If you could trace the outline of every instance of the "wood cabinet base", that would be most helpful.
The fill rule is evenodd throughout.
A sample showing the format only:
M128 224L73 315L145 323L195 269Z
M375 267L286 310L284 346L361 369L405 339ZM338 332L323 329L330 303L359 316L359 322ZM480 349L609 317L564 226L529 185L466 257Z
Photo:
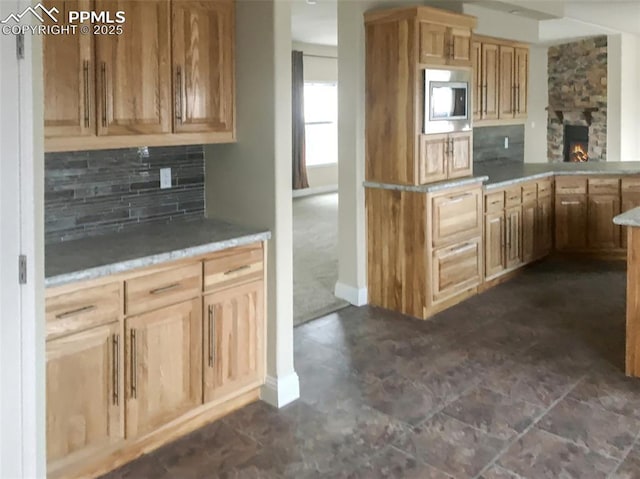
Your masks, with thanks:
M238 409L258 400L260 395L260 384L254 384L247 387L236 396L231 399L208 403L195 409L145 436L129 441L125 440L101 451L81 462L75 462L69 465L62 463L53 468L49 466L48 479L94 478L104 474L181 437Z
M625 372L627 376L636 377L640 377L640 263L640 228L628 228L627 239L628 246L627 261L627 291L626 332Z

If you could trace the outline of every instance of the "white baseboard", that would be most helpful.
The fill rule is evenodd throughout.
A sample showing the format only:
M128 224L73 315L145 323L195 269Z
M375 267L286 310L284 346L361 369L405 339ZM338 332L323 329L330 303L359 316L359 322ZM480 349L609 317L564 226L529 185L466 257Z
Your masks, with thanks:
M293 372L286 376L276 378L272 376L267 376L264 387L262 387L260 396L262 400L275 407L281 408L298 399L300 395L299 379L297 373Z
M336 192L338 191L338 184L334 185L328 185L316 187L293 190L292 194L293 198L296 198L320 194Z
M334 292L335 296L348 302L355 306L363 306L368 304L368 293L367 288L358 288L345 284L337 281Z

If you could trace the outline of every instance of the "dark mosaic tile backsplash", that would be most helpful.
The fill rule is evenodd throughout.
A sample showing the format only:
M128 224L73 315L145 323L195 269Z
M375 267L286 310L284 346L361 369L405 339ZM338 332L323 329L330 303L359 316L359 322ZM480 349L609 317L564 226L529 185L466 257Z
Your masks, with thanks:
M136 148L79 152L47 153L45 157L45 240L47 244L125 230L130 227L144 223L166 223L176 219L200 218L204 216L204 155L202 145L197 146L149 147L148 152ZM172 188L161 190L159 182L160 169L164 167L172 167Z
M496 162L524 162L524 125L507 125L509 126L485 127L478 127L473 129L473 155L474 163L479 163L489 161ZM504 149L504 138L509 137L509 149Z

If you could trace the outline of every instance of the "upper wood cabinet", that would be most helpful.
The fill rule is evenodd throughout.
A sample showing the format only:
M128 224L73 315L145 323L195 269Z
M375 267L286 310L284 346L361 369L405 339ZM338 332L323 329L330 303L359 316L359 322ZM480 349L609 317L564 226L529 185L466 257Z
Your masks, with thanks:
M47 456L49 471L53 471L69 460L79 459L98 452L124 438L124 398L122 394L122 379L124 374L122 356L123 344L117 315L115 322L48 341L46 345L47 439Z
M410 185L418 185L449 178L472 175L471 131L459 137L452 134L424 134L424 71L432 66L454 66L469 71L472 63L471 33L477 21L474 17L428 7L406 7L365 13L366 56L365 61L366 166L365 176L368 181Z
M45 116L45 150L52 151L210 143L235 141L235 5L233 0L202 1L198 0L105 0L99 4L100 11L125 11L125 22L120 25L122 34L107 34L49 35L44 38ZM61 10L92 10L90 0L51 0L50 4Z
M474 89L474 93L480 97L474 104L474 120L478 126L484 123L490 124L498 122L512 122L516 119L526 118L528 105L528 87L529 51L528 46L507 41L485 37L475 36L474 41L474 53L473 58L474 78L480 82L480 86Z
M71 137L95 135L95 97L94 78L95 70L93 40L93 35L83 35L78 30L75 34L45 35L43 43L43 80L45 102L44 121L46 137ZM55 8L59 10L59 25L64 26L68 17L68 12L81 10L88 11L93 10L93 0L48 0L43 3L48 9ZM45 25L53 24L52 20L45 16Z
M234 104L234 51L233 44L235 19L234 14L234 3L230 0L204 1L183 0L172 0L172 29L174 90L175 98L174 132L233 132L235 119Z
M148 0L142 1L110 0L100 2L100 8L109 12L126 11L126 22L122 24L123 33L119 35L96 35L97 91L98 135L112 136L169 133L171 128L170 38L170 7L169 0Z

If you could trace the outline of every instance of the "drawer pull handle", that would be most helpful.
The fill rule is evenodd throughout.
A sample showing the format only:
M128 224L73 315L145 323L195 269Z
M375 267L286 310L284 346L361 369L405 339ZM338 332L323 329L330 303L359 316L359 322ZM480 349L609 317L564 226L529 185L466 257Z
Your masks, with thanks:
M250 268L252 266L250 265L244 265L224 272L224 275L228 275L236 273Z
M209 305L208 310L209 334L208 341L209 339L209 350L208 361L209 367L214 367L215 345L214 339L215 337L215 331L214 310L213 305Z
M132 329L130 333L131 341L131 397L135 399L137 396L137 333L135 329Z
M467 193L456 196L450 197L448 203L450 204L459 202L468 197L473 196L473 193Z
M564 205L578 205L581 203L578 201L561 201L561 204Z
M164 293L174 289L180 286L180 283L175 283L170 285L154 289L150 291L150 295L155 295Z
M118 406L119 402L120 364L120 334L113 334L113 361L114 365L113 370L113 404Z
M476 242L469 242L464 244L450 250L450 253L458 253L464 251L468 249L472 249L476 246Z
M489 203L492 205L498 204L502 203L502 200L496 200Z
M56 315L56 319L62 319L95 310L97 307L94 305L89 305L73 310L69 311Z
M85 128L89 128L90 124L89 99L90 92L89 81L89 61L85 60L83 63L83 85L84 89L83 93L84 107L84 124Z

